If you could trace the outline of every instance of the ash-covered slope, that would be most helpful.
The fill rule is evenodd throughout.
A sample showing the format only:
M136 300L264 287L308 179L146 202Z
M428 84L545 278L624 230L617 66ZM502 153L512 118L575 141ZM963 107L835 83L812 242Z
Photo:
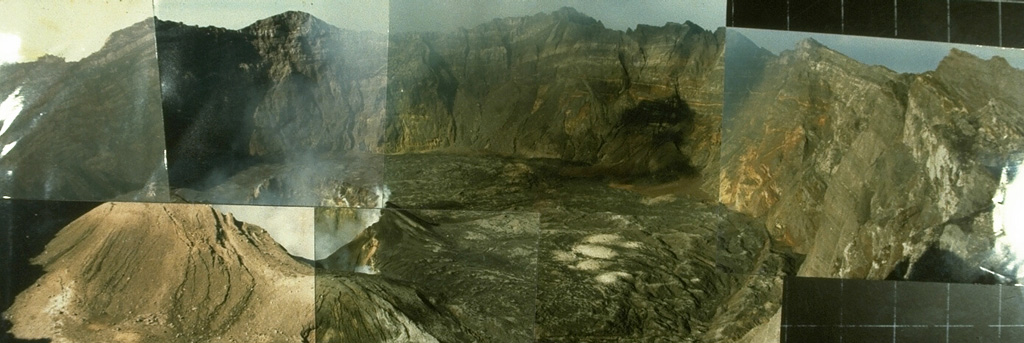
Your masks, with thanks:
M533 249L537 238L537 216L482 213L447 214L436 213L430 218L444 221L434 225L403 212L389 210L375 227L382 241L379 256L382 274L373 276L317 269L294 259L261 228L241 222L206 205L139 203L108 203L96 207L64 227L32 261L46 272L32 286L20 293L3 317L12 323L10 334L19 339L49 339L62 342L399 342L524 341L532 337L536 259ZM487 240L497 246L467 245L467 240ZM504 335L504 340L484 338Z
M94 209L62 229L33 262L42 266L46 272L35 285L20 294L5 315L13 324L12 332L16 337L33 339L42 338L78 342L147 342L240 341L263 342L297 341L313 324L313 269L295 261L261 229L244 224L207 206L130 203L108 203Z
M77 62L67 62L57 57L47 56L33 62L0 66L0 114L3 124L0 130L0 193L16 198L70 200L167 200L167 177L163 157L164 144L160 102L160 91L153 21L149 19L112 34L101 50Z
M435 151L470 151L529 157L547 157L598 165L602 170L625 174L660 172L678 173L717 170L718 127L721 116L723 29L713 34L689 22L658 27L642 26L627 32L606 29L597 21L568 8L548 14L497 20L474 28L448 33L404 33L391 36L339 30L304 13L290 12L266 19L240 31L193 27L171 22L159 22L157 33L164 93L172 185L191 185L207 177L216 168L230 173L252 161L276 161L312 154L338 155L353 151L396 153Z
M732 117L722 157L721 200L734 209L763 218L775 241L807 256L800 275L880 279L888 276L900 278L932 268L946 274L917 276L936 281L975 282L986 277L979 269L953 270L952 266L929 266L935 259L925 257L944 254L966 265L1013 273L1012 255L994 256L989 252L997 245L993 223L994 196L1000 186L1003 169L1016 167L1024 140L1024 78L1024 73L997 57L986 61L954 48L935 71L918 74L898 74L883 67L862 65L809 39L767 64L761 82L751 86L752 93Z

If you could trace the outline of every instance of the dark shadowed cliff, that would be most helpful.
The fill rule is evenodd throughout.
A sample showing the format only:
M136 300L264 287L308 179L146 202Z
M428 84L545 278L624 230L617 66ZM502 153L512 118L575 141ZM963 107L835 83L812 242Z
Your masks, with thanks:
M450 33L411 33L394 35L389 50L389 106L385 147L388 152L407 152L453 148L527 157L546 157L590 164L618 173L699 172L716 166L721 103L724 30L712 33L689 22L655 27L641 25L627 32L606 29L597 21L566 7L553 13L524 17L499 19L473 28Z
M67 62L55 56L45 56L38 61L0 66L0 113L3 123L0 133L0 193L14 198L69 200L167 200L167 178L163 156L164 146L160 107L160 90L152 19L145 21L111 34L101 50L77 62Z
M171 183L177 185L187 185L202 181L214 174L230 174L252 163L262 161L281 161L297 155L324 153L339 154L354 150L367 151L378 145L383 118L387 37L379 34L343 31L302 12L288 12L255 23L239 31L210 27L200 28L173 22L158 21L157 32Z
M391 36L337 29L301 12L289 12L260 21L240 31L193 27L171 22L158 22L157 30L172 185L194 185L215 174L230 174L252 163L287 160L302 155L339 155L352 152L403 153L438 151L478 152L523 157L544 157L595 165L598 171L619 174L716 175L721 110L723 30L713 33L688 22L660 27L642 26L626 32L607 29L595 20L568 8L547 14L501 19L469 29L446 33L404 33Z

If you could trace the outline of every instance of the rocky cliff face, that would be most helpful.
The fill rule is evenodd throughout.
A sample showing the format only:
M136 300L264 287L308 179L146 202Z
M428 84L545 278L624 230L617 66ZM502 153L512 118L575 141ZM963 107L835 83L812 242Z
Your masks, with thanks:
M866 66L807 39L767 64L760 82L751 86L751 95L730 116L722 157L721 201L736 210L764 218L775 242L808 256L800 271L800 275L876 279L908 276L919 263L918 271L927 270L928 257L939 251L975 268L965 273L951 272L936 281L973 282L984 276L976 265L1013 274L1012 260L991 254L997 239L993 224L993 197L1006 181L1004 171L1019 164L1018 154L1024 141L1021 112L1024 72L1011 67L999 57L986 61L954 48L935 71L919 74L898 74L882 67Z
M152 20L146 20L111 35L101 50L77 62L66 62L60 58L48 56L32 62L0 66L0 113L3 123L0 133L0 185L3 195L19 198L37 199L100 200L167 200L167 179L163 156L164 146L160 107L160 91Z
M318 261L317 290L317 342L323 342L524 342L534 340L537 307L536 284L538 254L536 248L540 224L536 213L447 211L409 211L390 207L380 212L380 221L366 229L380 241L373 263L380 274L368 275L347 273L331 258ZM344 212L349 210L320 208L317 215ZM348 244L363 247L359 239ZM348 245L338 252L348 251Z
M312 154L338 155L349 152L401 153L454 150L531 157L546 157L596 165L601 170L621 174L694 173L716 170L721 112L723 30L713 33L688 22L657 27L642 26L627 32L608 30L595 20L568 8L549 14L503 19L458 32L397 34L391 37L339 30L303 13L291 12L263 20L239 31L194 27L159 21L157 34L161 60L172 184L190 184L221 168L231 172L230 161L279 160Z
M720 119L724 30L712 33L689 22L658 27L644 26L625 32L606 29L598 21L567 8L548 14L495 20L471 29L445 34L410 33L393 36L389 52L389 100L386 151L400 152L458 148L529 157L547 157L593 164L622 173L641 173L671 171L700 171L717 162L718 126Z
M279 161L292 157L324 153L342 153L353 150L370 151L379 144L385 101L386 37L378 34L343 31L304 13L288 12L258 22L238 31L210 27L202 28L158 20L157 33L171 180L172 184L183 185L201 181L213 174L230 174L254 160Z

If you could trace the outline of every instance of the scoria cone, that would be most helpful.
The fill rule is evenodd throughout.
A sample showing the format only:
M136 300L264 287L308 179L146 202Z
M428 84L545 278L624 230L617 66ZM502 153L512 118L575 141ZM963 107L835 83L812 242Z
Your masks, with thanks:
M36 284L18 296L14 304L5 314L13 323L12 333L19 338L45 338L71 342L155 342L232 341L265 342L297 341L313 324L313 269L292 259L261 229L241 223L204 205L172 205L129 203L108 203L94 209L65 227L32 262L42 265L46 273Z

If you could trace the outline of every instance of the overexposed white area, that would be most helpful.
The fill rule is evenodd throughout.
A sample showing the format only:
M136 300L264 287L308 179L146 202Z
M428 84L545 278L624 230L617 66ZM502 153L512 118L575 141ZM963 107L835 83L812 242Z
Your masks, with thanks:
M5 134L13 122L22 111L24 104L24 99L21 95L21 86L15 90L15 91L8 95L6 99L0 104L0 122L2 122L2 126L0 126L0 138Z
M0 64L15 63L22 60L21 52L21 39L19 35L0 32Z
M1024 50L1019 49L963 44L845 35L743 28L729 28L728 30L741 34L757 45L777 55L782 51L795 49L797 42L810 37L833 50L866 64L884 66L898 72L920 73L936 69L940 61L954 48L962 50L984 59L989 59L996 56L1004 57L1009 64L1019 69L1024 69Z
M461 28L470 28L490 21L496 18L530 16L539 13L549 13L564 7L572 7L578 11L602 22L606 28L621 30L633 28L638 24L661 26L667 22L682 23L690 21L704 28L712 31L719 27L725 26L726 12L726 1L718 0L636 0L632 1L612 0L526 0L504 1L478 0L391 0L391 29L396 32L411 31L451 31Z
M192 25L221 27L231 29L238 29L248 26L256 21L288 11L300 11L308 13L330 24L340 28L357 31L370 31L386 33L388 28L388 0L342 0L320 1L250 0L154 0L155 15L160 19L181 22Z
M46 54L63 57L69 61L77 61L100 49L112 32L125 28L153 16L152 0L37 0L33 1L15 0L0 0L0 32L20 38L20 47L17 54L19 62L32 61ZM4 55L10 53L3 50Z
M281 207L238 205L212 205L216 210L226 213L231 213L237 220L260 227L267 231L274 240L284 248L289 254L308 259L313 259L314 253L314 212L312 207Z
M1007 258L1019 260L1024 258L1024 180L1018 175L1020 162L1016 162L1003 168L1000 181L1000 185L993 197L993 209L992 214L993 230L996 237L997 243L994 249L996 254ZM1014 275L1019 281L1024 275ZM1018 274L1024 273L1022 269ZM1019 263L1024 261L1014 261Z
M0 150L0 157L6 156L16 145L19 141L15 141L5 145Z

